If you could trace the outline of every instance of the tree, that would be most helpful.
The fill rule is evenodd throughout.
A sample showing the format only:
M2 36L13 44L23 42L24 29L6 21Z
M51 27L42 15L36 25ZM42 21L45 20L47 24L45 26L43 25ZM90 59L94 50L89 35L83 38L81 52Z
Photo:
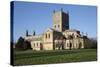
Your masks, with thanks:
M18 41L17 42L15 47L17 48L15 49L23 49L24 39L25 38L19 37Z
M97 46L97 40L95 39L90 39L91 43L91 48L95 48L96 50Z
M16 44L16 49L21 50L31 49L31 45L30 42L29 42L22 37L19 37L19 38Z
M85 47L86 48L98 49L97 48L97 40L93 38L86 38L88 39L85 38L84 40L86 44Z

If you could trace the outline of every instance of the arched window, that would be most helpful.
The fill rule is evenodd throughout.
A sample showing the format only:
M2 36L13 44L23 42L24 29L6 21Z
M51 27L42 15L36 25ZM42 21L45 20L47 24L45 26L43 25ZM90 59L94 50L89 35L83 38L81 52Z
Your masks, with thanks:
M48 34L48 38L50 39L50 34Z
M47 34L46 33L45 38L47 38Z
M58 29L60 26L61 25L58 25Z
M56 24L54 27L56 28Z
M35 44L34 42L34 46L35 48Z
M79 37L78 34L77 37Z

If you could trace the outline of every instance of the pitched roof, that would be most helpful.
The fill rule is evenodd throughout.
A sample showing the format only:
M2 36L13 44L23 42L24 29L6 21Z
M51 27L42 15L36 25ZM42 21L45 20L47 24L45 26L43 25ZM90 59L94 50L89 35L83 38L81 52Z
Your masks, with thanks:
M65 32L79 32L79 30L73 29L68 29L70 30L65 30Z

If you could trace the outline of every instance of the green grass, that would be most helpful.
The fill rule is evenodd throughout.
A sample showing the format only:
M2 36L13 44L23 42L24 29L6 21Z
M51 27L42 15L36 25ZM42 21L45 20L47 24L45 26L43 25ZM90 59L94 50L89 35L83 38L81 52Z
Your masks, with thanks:
M59 63L64 63L75 62L90 61L96 61L97 59L97 50L95 49L79 49L75 50L63 50L49 51L34 51L30 50L24 51L15 51L15 55L14 53L15 57L15 65L30 65L33 64L31 65L38 64L44 64Z

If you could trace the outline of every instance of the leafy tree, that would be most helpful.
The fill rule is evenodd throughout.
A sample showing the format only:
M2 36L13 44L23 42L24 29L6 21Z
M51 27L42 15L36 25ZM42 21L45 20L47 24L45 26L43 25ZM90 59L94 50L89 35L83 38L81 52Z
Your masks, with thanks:
M15 49L23 49L24 42L24 38L20 37L19 38L17 42L15 47L17 48Z
M16 44L16 49L21 50L31 49L31 45L30 42L26 41L23 37L19 37L19 38Z

